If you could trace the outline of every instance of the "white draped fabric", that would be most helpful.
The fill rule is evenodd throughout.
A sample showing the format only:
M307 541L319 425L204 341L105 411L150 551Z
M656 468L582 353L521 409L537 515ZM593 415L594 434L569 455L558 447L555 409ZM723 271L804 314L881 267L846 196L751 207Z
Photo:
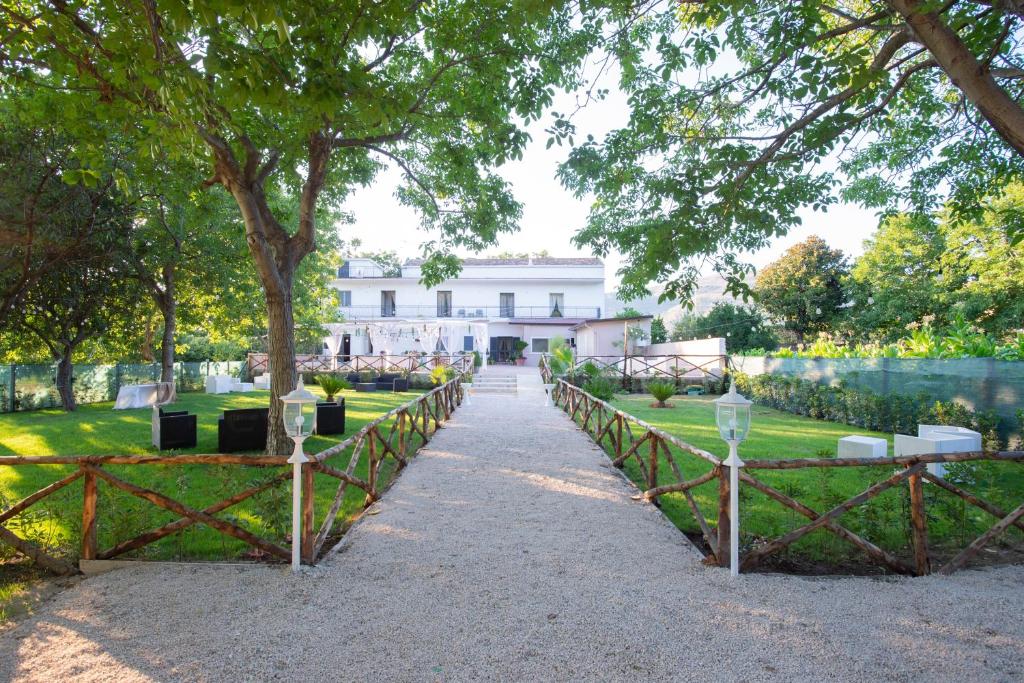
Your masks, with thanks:
M424 352L431 353L435 351L441 332L440 325L430 323L416 326L422 328L417 330L419 336L421 348Z
M374 353L379 354L382 350L385 354L389 354L391 350L391 341L388 327L374 324L369 327L369 334Z

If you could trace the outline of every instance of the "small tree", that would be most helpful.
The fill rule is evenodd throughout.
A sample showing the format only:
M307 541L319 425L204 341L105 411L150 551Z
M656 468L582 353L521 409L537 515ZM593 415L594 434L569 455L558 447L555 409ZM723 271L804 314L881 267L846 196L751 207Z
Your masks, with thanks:
M657 407L662 408L668 407L666 401L675 394L675 387L674 383L667 381L653 381L648 384L648 389L657 402Z
M114 205L109 220L115 224L103 239L91 243L89 252L80 252L76 259L65 263L64 267L40 280L27 291L22 301L18 328L31 333L44 345L57 365L55 383L65 410L72 411L77 408L72 385L72 358L83 342L102 336L116 320L129 318L141 299L140 292L130 273L119 268L123 262L117 249L125 244L130 214Z
M651 343L654 344L665 343L668 339L668 333L663 320L659 315L652 320L650 329Z
M827 330L840 314L840 305L844 303L843 282L849 271L842 251L831 249L821 238L812 235L806 240L790 248L777 260L766 267L758 274L754 291L756 300L768 313L782 321L784 327L795 333L799 341L803 341L808 333Z

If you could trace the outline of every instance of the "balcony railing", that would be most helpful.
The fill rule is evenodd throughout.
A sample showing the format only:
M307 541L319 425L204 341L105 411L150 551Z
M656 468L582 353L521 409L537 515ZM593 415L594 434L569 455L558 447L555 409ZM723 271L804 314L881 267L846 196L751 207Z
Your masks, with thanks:
M337 311L348 320L391 318L424 319L446 318L463 319L525 318L538 319L548 319L565 318L581 319L600 318L602 308L591 306L580 307L524 306L461 306L456 304L450 307L433 305L408 305L386 306L374 305L340 306Z

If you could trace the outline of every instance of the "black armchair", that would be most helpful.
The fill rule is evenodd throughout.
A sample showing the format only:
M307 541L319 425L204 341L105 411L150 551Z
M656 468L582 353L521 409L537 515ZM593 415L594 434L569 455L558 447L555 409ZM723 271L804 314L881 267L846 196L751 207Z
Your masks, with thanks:
M316 434L321 435L345 434L345 399L343 398L334 403L326 402L318 402L316 408Z
M408 391L409 387L408 379L404 377L396 377L393 383L393 392L404 392Z
M218 421L218 450L222 453L237 451L246 451L263 450L266 446L269 416L269 408L226 410Z
M159 407L157 413L154 417L153 434L153 443L160 450L164 450L180 448L194 448L197 444L197 415L191 415L186 411L165 411Z
M394 382L400 377L396 374L383 373L376 378L376 385L378 390L394 390Z

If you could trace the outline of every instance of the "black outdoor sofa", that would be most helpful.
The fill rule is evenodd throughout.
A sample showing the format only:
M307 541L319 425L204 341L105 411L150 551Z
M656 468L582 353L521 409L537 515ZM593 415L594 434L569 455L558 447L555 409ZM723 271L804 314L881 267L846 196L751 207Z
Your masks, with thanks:
M269 408L251 408L249 409L227 410L218 418L218 451L222 453L237 451L260 451L265 449L267 440L269 415Z
M182 448L194 448L197 444L197 416L186 411L165 411L159 407L157 418L159 422L157 427L156 444L158 450L164 450Z
M408 378L395 374L385 373L378 376L371 382L363 382L359 374L354 372L347 375L347 379L357 391L377 391L382 390L387 391L404 392L409 390Z

